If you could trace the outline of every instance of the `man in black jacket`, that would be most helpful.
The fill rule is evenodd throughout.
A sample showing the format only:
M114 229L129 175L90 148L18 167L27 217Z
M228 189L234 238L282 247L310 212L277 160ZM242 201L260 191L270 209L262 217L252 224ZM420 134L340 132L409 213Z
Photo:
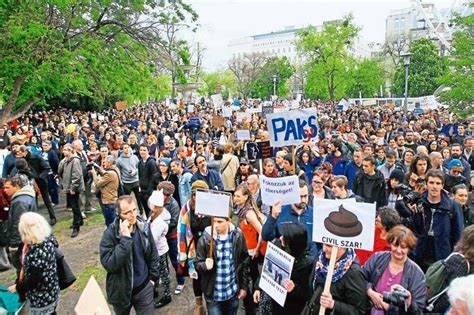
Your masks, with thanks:
M138 209L133 198L129 195L123 195L117 201L117 212L118 216L113 223L108 226L103 235L100 245L100 260L107 273L106 289L108 301L113 307L116 315L129 314L132 306L138 314L154 314L153 296L154 292L154 284L157 280L159 275L158 269L159 257L151 231L147 222L137 215Z
M195 263L195 267L200 279L209 314L236 314L240 300L244 299L248 291L249 279L249 258L246 243L241 230L233 225L228 218L212 217L214 229L212 236L214 244L211 259L208 254L210 249L211 235L211 227L207 227L204 233L198 242L197 249L197 255Z
M148 146L145 144L141 144L139 148L140 162L139 160L138 167L139 185L140 189L139 196L139 201L142 205L144 209L145 213L148 218L150 211L148 205L148 199L150 195L148 191L153 175L157 172L156 160L150 156Z
M49 189L47 179L48 174L51 170L50 164L39 155L32 154L26 146L22 145L19 149L16 156L24 158L27 162L34 180L36 183L39 189L50 218L50 225L55 225L57 221L55 216L55 212L50 198Z
M386 199L385 180L383 175L380 171L375 168L376 163L374 157L368 156L363 159L362 166L363 170L358 172L353 183L352 191L358 196L362 198L364 202L371 203L376 203L377 209L382 206L386 205Z

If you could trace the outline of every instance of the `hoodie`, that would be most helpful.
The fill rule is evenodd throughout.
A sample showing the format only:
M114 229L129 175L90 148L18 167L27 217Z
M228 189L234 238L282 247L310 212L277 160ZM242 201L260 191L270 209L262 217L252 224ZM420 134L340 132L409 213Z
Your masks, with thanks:
M116 165L119 170L120 170L122 183L127 184L135 183L139 181L138 174L138 165L139 161L136 155L131 152L127 156L123 152L117 160Z
M166 235L168 231L168 227L171 220L171 216L166 207L161 214L152 221L151 220L151 215L148 220L150 227L151 232L153 236L158 253L159 257L169 252L169 247L167 241Z
M23 187L14 194L12 198L9 210L7 225L7 230L6 234L8 238L8 246L14 248L18 247L21 242L21 238L18 230L18 226L20 218L23 213L32 211L37 213L37 208L36 204L35 193L32 186L27 185Z
M366 175L363 171L359 171L356 175L353 185L353 193L362 198L365 201L363 202L374 203L375 201L377 209L382 206L386 205L386 195L385 180L383 174L377 169L374 175Z

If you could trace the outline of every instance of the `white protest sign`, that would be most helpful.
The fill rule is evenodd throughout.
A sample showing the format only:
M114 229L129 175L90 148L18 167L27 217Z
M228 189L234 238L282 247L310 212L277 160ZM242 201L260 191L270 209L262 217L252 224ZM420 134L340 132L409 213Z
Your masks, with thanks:
M210 191L198 190L196 192L196 204L195 213L201 215L221 217L229 217L229 210L231 198L231 194L222 192L209 190Z
M260 178L261 191L262 203L268 205L272 206L276 201L280 201L282 205L295 204L300 203L299 184L298 176L288 176L284 177L274 178L267 177L262 175Z
M256 107L258 108L248 108L246 109L246 113L254 114L254 113L258 114L262 112L262 108L260 107Z
M297 100L293 100L291 103L291 109L295 109L300 107L300 102Z
M250 131L248 130L237 130L236 133L237 139L240 140L249 140L251 139L250 135Z
M285 279L291 279L291 274L294 262L294 257L290 255L273 244L269 241L268 245L262 270L259 286L264 291L275 301L282 306L284 306L287 294L287 291L283 285Z
M190 113L194 113L194 106L193 104L189 104L187 108L187 112Z
M236 115L236 121L238 122L242 122L246 119L248 121L250 121L251 120L252 114L248 112L237 112Z
M91 276L76 305L74 309L74 314L78 315L93 314L97 314L110 315L111 313L109 307L100 287L94 277L95 276Z
M313 207L317 206L317 216L315 215L313 221L313 241L340 247L359 249L373 251L376 207L375 204L354 202L353 200L342 200L314 199Z
M99 113L98 118L99 119L97 120L102 121L106 118L105 117L104 115L100 115Z
M222 116L226 118L231 117L232 115L233 109L229 106L224 106L222 109Z
M267 115L268 130L270 134L270 142L272 147L280 147L288 145L293 145L313 143L317 142L317 138L319 130L317 123L317 113L315 108L310 108L306 109L299 109L270 114Z
M224 105L224 101L221 94L213 94L215 95L211 95L211 99L214 105L214 108L217 109L221 109Z

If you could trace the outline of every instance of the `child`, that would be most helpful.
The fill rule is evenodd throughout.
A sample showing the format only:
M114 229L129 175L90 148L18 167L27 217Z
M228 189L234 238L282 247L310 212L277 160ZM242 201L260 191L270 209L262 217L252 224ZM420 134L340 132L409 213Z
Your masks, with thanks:
M155 308L160 308L170 303L171 301L170 283L169 270L167 256L169 249L166 237L168 231L168 227L171 217L170 213L163 207L164 203L163 190L153 191L153 192L148 201L148 205L151 211L150 216L148 220L158 253L159 257L159 280L155 285L155 291L157 296L159 286L162 288L163 294L159 301L155 303Z

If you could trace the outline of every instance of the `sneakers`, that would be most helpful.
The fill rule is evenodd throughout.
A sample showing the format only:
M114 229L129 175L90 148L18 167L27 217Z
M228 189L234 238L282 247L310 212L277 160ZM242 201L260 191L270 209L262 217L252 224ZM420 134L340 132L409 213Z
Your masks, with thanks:
M155 308L160 308L168 304L172 301L171 297L164 297L159 300L159 301L154 304Z
M79 228L74 228L71 234L71 238L74 238L78 236L79 232Z
M183 285L177 285L176 290L175 288L174 294L177 295L181 294L182 291L184 287L184 283Z

